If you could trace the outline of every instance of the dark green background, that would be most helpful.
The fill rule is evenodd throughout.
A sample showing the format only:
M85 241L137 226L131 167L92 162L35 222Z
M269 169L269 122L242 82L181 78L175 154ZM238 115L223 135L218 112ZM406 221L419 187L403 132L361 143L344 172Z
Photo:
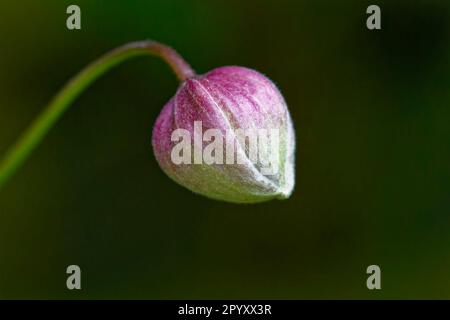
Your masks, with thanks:
M450 3L446 1L375 1L382 9L382 31L368 31L365 25L368 1L185 1L111 1L26 0L0 2L0 151L1 155L70 77L109 49L130 41L151 38L174 46L200 74L222 65L242 65L256 69L272 78L286 98L294 120L298 142L296 190L289 200L253 205L235 205L209 200L176 185L158 167L151 150L151 129L160 110L177 89L176 79L160 60L144 57L123 64L95 83L73 105L25 165L0 193L0 298L341 298L450 298ZM66 7L75 2L82 10L82 31L68 31L65 26ZM66 290L66 266L77 263L82 269L82 291ZM380 265L382 272L382 291L366 290L366 267L372 264Z

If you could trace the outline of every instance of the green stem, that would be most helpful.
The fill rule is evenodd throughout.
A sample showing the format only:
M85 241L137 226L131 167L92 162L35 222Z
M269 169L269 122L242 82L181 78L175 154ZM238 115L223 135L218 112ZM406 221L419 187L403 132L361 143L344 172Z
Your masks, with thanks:
M127 44L111 51L89 65L69 81L60 91L17 141L7 152L0 164L0 189L25 161L45 136L52 127L73 102L90 84L107 71L116 65L132 57L144 55L154 55L163 59L172 69L181 82L196 75L191 68L176 51L169 47L153 41L141 41Z

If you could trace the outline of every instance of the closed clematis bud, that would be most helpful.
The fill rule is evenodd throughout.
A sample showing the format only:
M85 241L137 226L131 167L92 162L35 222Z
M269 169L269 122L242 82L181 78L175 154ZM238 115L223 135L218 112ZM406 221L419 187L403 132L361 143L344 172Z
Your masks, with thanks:
M0 189L23 163L78 95L84 91L94 80L117 64L130 58L141 55L155 55L163 59L171 68L181 82L177 93L164 107L159 116L153 129L152 144L157 161L164 172L175 181L192 191L214 199L238 203L252 203L275 199L284 199L289 197L294 187L294 162L295 140L293 124L284 99L274 84L262 74L247 68L234 66L217 68L204 75L197 75L178 53L166 45L153 41L137 41L114 49L86 67L66 84L18 140L6 153L0 164Z
M292 121L284 99L274 84L266 76L245 67L229 66L215 69L204 75L194 76L183 81L176 94L164 107L156 121L153 131L152 142L156 158L163 171L176 182L192 191L214 199L238 203L252 203L266 201L272 199L284 199L289 197L294 187L294 161L295 139Z

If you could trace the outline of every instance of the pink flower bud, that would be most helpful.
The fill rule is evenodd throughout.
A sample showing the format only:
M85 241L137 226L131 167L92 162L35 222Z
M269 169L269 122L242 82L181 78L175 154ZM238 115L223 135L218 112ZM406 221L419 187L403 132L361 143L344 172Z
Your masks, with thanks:
M153 129L152 144L157 161L164 172L176 182L192 191L214 199L238 203L252 203L275 199L284 199L289 197L294 187L294 162L295 140L293 124L284 99L274 84L265 76L253 70L243 67L229 66L215 69L204 75L189 78L181 84L176 94L164 107L159 116Z

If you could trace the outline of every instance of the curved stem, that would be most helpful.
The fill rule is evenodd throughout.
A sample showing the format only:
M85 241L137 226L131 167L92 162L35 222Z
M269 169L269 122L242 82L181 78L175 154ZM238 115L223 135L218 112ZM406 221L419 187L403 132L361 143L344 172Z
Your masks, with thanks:
M86 67L66 84L11 148L7 151L5 156L0 164L0 189L14 173L25 161L31 153L42 140L51 128L68 108L73 101L95 80L107 71L116 65L132 57L143 55L154 55L161 58L168 64L181 82L196 75L191 68L177 52L168 46L152 41L140 41L127 44L111 51Z

